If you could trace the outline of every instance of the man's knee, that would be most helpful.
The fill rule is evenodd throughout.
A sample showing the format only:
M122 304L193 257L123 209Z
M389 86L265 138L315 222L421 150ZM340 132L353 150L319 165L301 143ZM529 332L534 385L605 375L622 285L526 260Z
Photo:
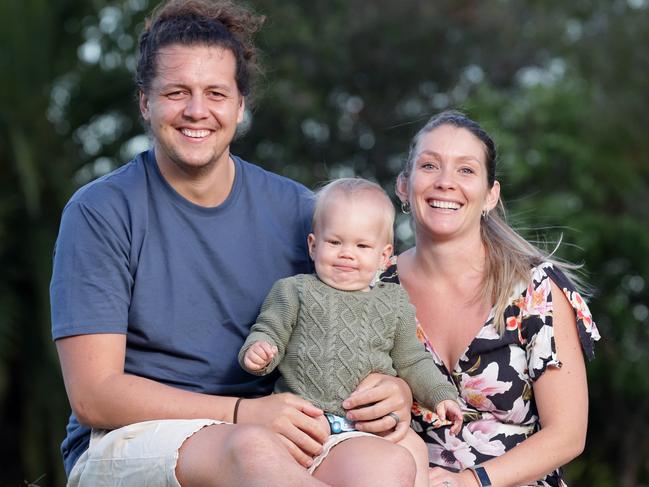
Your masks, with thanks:
M239 468L249 472L259 469L264 470L278 463L278 459L287 455L284 447L277 436L271 431L261 426L251 425L238 425L228 436L224 445L226 454L231 462Z

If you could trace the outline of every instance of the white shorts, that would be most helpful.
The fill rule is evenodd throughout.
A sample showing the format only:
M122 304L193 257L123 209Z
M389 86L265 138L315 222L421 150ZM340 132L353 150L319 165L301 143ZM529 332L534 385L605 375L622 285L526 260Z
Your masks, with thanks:
M79 458L72 469L67 486L109 487L118 485L124 487L159 486L180 487L175 472L179 450L185 440L204 427L225 422L211 419L197 419L193 420L159 420L136 423L114 430L92 430L89 447Z
M79 458L71 471L67 486L72 487L111 487L117 485L124 487L158 486L181 487L176 477L175 472L179 450L185 440L204 427L217 424L228 424L222 421L207 419L193 420L159 420L136 423L114 430L92 430L89 447ZM326 457L334 446L350 438L362 436L377 436L370 433L355 431L330 435L323 446L323 452L315 458L308 470L312 474Z

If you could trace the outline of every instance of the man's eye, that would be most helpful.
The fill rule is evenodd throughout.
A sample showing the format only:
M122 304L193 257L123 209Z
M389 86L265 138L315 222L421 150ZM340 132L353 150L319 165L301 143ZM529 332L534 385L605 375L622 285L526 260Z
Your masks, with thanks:
M185 92L181 90L176 90L178 91L173 91L166 94L165 96L170 99L173 100L177 100L181 99L185 96Z

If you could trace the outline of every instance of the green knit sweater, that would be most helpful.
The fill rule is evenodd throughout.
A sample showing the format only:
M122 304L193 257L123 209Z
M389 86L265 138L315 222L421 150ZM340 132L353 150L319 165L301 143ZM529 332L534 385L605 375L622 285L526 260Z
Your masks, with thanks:
M282 376L275 385L275 392L292 392L306 399L325 411L344 416L343 402L369 373L376 372L403 378L411 388L415 399L431 410L441 400L457 398L456 388L445 379L435 364L431 355L417 339L415 311L402 287L391 283L379 283L369 292L352 292L336 290L322 282L317 276L303 274L277 281L264 302L260 314L239 354L239 361L243 367L244 352L255 342L263 340L278 348L278 353L265 369L251 373L258 375L268 374L278 366Z

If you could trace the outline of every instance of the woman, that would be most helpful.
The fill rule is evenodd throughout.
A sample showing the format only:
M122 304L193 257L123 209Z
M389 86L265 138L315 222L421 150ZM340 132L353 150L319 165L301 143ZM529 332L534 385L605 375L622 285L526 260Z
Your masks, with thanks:
M592 359L594 340L600 339L588 309L578 291L572 265L560 263L527 242L507 225L501 215L500 185L495 179L496 151L493 141L477 123L458 112L445 112L431 119L413 139L409 156L396 184L403 211L412 213L417 245L397 257L381 279L403 284L417 310L420 335L441 369L458 389L466 423L456 437L450 435L448 427L434 428L435 414L413 406L413 426L428 443L431 465L430 486L564 486L560 467L582 452L586 436L588 395L583 352Z

